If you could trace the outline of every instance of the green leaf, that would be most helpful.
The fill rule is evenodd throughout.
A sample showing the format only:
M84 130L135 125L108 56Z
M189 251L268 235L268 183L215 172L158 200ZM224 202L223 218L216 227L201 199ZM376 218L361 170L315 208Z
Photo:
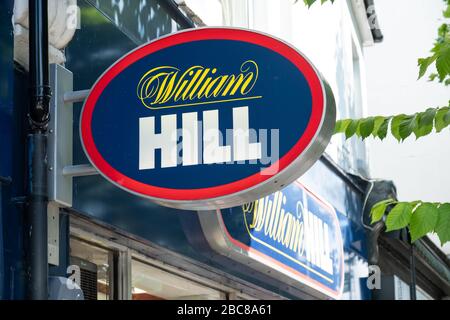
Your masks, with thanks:
M412 115L410 116L406 116L401 120L398 131L400 136L402 140L404 140L410 136L415 129L417 124L416 119L416 115Z
M435 127L437 132L440 132L448 126L450 125L450 107L443 107L445 108L440 108L437 112L435 118Z
M389 213L387 217L386 222L387 232L401 229L405 227L409 224L412 214L413 206L409 203L401 202L396 204L396 205Z
M419 72L419 76L418 79L422 78L425 74L430 65L435 61L437 57L434 55L426 58L422 58L418 59Z
M448 25L445 23L443 23L438 29L438 36L441 38L445 38L446 35L448 31Z
M423 203L423 201L417 200L409 203L412 205L413 209L414 210L417 206L418 205Z
M418 114L417 119L417 125L415 129L414 128L414 133L416 137L416 139L418 139L431 133L433 129L434 120L437 110L438 109L430 108L425 111L426 112L420 113Z
M439 213L436 205L429 203L422 203L413 213L410 222L409 228L411 236L411 242L414 242L418 239L435 230L438 220Z
M347 139L348 139L354 135L355 135L356 132L358 128L359 122L359 120L351 120L351 122L348 126L345 132L346 138Z
M386 138L388 130L389 124L391 118L385 118L385 119L378 130L376 134L380 140L384 140Z
M450 5L447 5L447 7L445 11L443 12L443 16L446 18L450 18Z
M376 137L378 132L380 129L380 128L384 122L386 118L382 116L376 116L374 119L374 127L372 133L373 137Z
M405 114L401 114L394 117L391 124L391 132L394 137L400 142L402 140L402 136L400 134L400 126L402 122L405 118L406 116Z
M316 3L316 0L304 0L304 3L309 7L313 4L314 4L315 1Z
M444 107L442 108L430 108L423 112L410 115L402 114L391 117L378 116L359 119L346 119L337 121L335 129L335 133L345 133L347 139L355 135L364 139L371 135L382 140L386 137L389 127L389 123L391 123L391 134L400 142L408 138L414 132L416 139L431 133L433 129L433 122L437 132L441 131L445 128L450 125L450 107Z
M395 202L395 200L391 199L386 199L375 204L372 208L370 214L372 218L371 223L372 224L373 224L381 220L386 210L387 206Z
M438 72L440 81L443 82L445 79L450 73L450 43L444 43L442 44L437 46L436 57L437 55L436 62L436 68Z
M317 0L303 0L304 2L308 7L308 8L312 6ZM327 1L331 1L331 3L334 3L334 0L321 0L321 4L323 4L327 2Z
M450 241L450 203L444 203L439 206L438 210L438 214L439 214L437 223L435 229L435 231L440 239L441 245L443 245L447 242Z
M436 80L437 76L438 78L438 74L436 73L432 73L431 75L430 73L429 80L429 81L433 81Z
M359 129L360 134L363 139L363 140L371 135L374 129L375 121L374 117L370 117L365 119L364 119L360 122Z
M352 121L351 119L343 119L345 120L340 120L336 122L335 130L335 134L338 133L344 133L349 125Z

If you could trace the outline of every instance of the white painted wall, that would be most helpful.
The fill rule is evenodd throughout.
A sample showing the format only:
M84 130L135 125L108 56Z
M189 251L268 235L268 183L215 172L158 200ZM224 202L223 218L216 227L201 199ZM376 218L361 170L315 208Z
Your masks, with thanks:
M312 62L325 78L332 88L336 100L338 118L359 117L366 115L365 74L363 56L356 29L351 16L351 9L346 1L338 1L334 4L315 5L309 9L301 1L287 0L185 0L186 4L208 25L223 25L253 29L267 33L288 42L304 53ZM363 142L356 140L345 142L343 136L334 136L326 152L347 171L367 175L366 149ZM359 59L360 67L355 69L355 62ZM361 5L362 1L353 0Z
M375 115L407 114L422 111L429 107L444 106L450 98L450 87L428 82L425 78L418 81L417 58L428 56L437 32L438 27L442 22L443 0L376 0L376 8L381 28L385 36L384 42L373 47L366 49L365 53L368 87L369 114ZM372 177L388 179L393 180L397 186L399 198L403 200L420 200L442 202L450 202L450 133L448 129L443 132L422 138L416 142L414 136L400 144L392 137L383 142L370 140L370 167ZM446 245L445 251L450 254L450 245Z

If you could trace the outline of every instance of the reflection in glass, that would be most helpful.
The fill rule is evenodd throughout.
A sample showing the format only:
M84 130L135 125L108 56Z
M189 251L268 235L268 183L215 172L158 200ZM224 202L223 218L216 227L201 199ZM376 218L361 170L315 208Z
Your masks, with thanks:
M82 288L86 300L108 300L112 299L112 257L113 259L112 252L107 250L75 238L71 238L70 243L70 249L71 263L80 267L81 275L81 290Z
M354 252L350 251L345 253L345 259L344 266L345 264L344 287L343 292L342 299L347 300L362 300L366 298L367 293L368 289L366 285L366 280L368 276L368 265L366 261Z
M132 262L132 300L212 300L225 299L224 293L179 276L149 265L143 262L133 259Z
M134 0L85 0L89 3L94 6L100 11L126 35L137 44L142 44L161 36L170 33L180 30L181 28L172 18L166 10L161 6L157 0L142 0L138 1Z

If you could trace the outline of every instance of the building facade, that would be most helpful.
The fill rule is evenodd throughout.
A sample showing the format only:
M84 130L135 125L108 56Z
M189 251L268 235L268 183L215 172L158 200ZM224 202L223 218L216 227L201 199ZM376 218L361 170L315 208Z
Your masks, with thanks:
M450 294L450 272L448 259L428 240L421 241L412 252L403 231L387 235L369 223L368 213L375 202L395 193L395 187L390 182L370 180L365 143L355 139L347 141L341 136L335 136L321 159L297 181L274 195L258 200L259 207L283 203L283 214L291 213L294 228L299 218L299 204L305 209L301 226L312 238L304 237L289 248L270 234L268 209L263 219L252 205L212 212L195 212L165 208L117 188L94 171L70 174L70 204L51 196L48 208L50 299L81 298L63 290L65 278L78 279L84 299L134 299L138 300L183 299L409 299L409 284L416 286L418 298L440 299ZM164 0L126 1L78 0L74 1L49 1L50 74L55 108L70 107L69 121L61 124L71 138L67 143L72 167L89 164L78 135L82 101L58 102L61 83L76 92L91 88L99 76L120 57L136 47L165 35L189 28L207 26L228 26L253 29L272 35L293 45L310 59L330 85L336 100L338 118L361 117L367 113L364 48L383 39L372 18L374 13L373 1L349 0L307 9L299 0L202 0L178 1ZM25 298L27 250L23 226L26 188L26 127L28 72L27 1L3 2L0 21L1 53L0 131L3 142L0 157L0 299L21 299ZM416 260L414 277L409 264L411 253ZM380 281L371 282L369 275L380 276ZM255 220L247 224L249 216Z

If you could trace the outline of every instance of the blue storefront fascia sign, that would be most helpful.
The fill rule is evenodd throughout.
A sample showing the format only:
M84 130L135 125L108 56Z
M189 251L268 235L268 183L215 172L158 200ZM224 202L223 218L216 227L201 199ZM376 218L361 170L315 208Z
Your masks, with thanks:
M324 151L333 133L335 120L335 103L330 88L306 57L289 44L259 32L229 28L201 28L179 32L158 39L140 47L122 57L97 80L83 106L80 121L80 136L85 153L92 164L102 175L116 186L165 206L182 209L205 210L238 206L258 199L285 187L309 169Z
M193 234L193 229L186 233L193 237L192 243L205 252L205 248L214 253L231 259L300 289L315 297L323 299L338 299L342 296L344 279L344 256L342 235L336 211L329 203L313 192L298 180L287 187L275 193L260 199L252 203L233 208L213 211L203 211L196 213L205 244L198 242L199 237Z

